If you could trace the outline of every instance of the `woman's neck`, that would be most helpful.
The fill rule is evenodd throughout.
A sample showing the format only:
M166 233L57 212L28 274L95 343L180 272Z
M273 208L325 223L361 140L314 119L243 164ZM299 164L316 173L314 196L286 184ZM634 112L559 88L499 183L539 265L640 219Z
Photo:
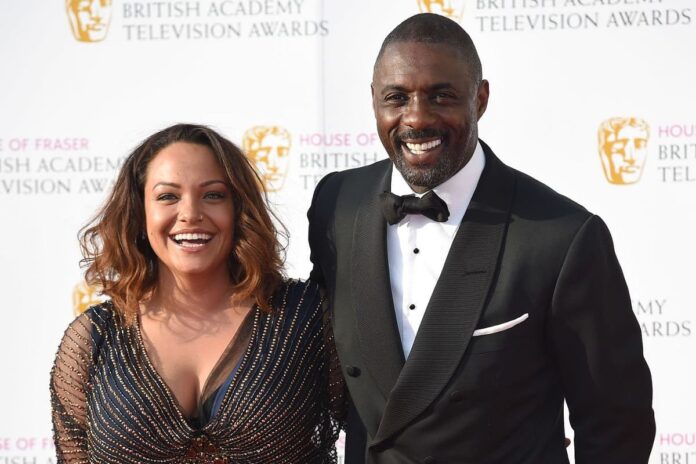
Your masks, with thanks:
M162 310L170 314L175 314L204 317L224 310L236 305L231 289L232 285L229 275L226 271L202 275L177 275L164 268L160 270L157 287L150 300L148 306L156 311Z

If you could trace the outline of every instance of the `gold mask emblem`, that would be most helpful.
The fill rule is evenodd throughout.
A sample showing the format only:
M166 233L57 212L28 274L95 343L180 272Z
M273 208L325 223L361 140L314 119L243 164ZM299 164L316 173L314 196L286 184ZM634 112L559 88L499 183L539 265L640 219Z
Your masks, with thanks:
M86 282L82 282L73 288L73 311L76 316L83 313L85 311L91 306L102 303L104 299L95 288L88 286Z
M104 40L108 32L110 22L112 6L112 0L66 0L66 10L73 35L78 41L85 42L98 42Z
M291 135L286 129L276 126L255 126L245 132L243 138L243 148L247 156L253 161L265 184L267 191L274 192L282 188L286 178L289 164L289 153L291 145Z
M644 120L631 117L615 117L602 122L598 132L599 152L602 165L606 179L612 184L623 185L633 184L640 180L647 155L647 146L649 138L649 125Z
M436 13L447 17L458 22L463 18L464 12L464 6L465 0L418 0L419 9L421 13Z

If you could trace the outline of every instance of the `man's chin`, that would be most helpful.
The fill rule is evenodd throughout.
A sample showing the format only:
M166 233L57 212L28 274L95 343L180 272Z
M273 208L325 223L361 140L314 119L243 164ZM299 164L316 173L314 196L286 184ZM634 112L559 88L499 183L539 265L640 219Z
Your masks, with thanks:
M439 180L441 176L439 170L433 167L423 167L408 165L396 165L397 168L402 176L411 187L418 187L422 189L432 189L441 183Z
M435 188L453 176L458 170L447 157L441 158L434 164L426 163L428 164L418 165L408 163L402 158L394 164L408 184L414 187L419 187L427 190Z

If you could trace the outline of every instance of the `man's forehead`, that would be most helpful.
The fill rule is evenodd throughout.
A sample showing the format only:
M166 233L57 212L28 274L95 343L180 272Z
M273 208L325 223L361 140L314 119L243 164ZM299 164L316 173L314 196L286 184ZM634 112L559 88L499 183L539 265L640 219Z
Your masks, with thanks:
M373 83L381 85L398 85L398 82L410 79L428 81L428 85L437 85L447 83L461 82L470 80L471 74L470 68L461 55L453 46L447 44L416 42L396 42L387 47L374 68Z
M461 52L451 44L435 42L405 41L397 41L386 46L376 64L378 66L385 61L390 61L399 60L403 61L416 60L422 60L436 56L439 58L446 58L450 60L462 60L463 56Z

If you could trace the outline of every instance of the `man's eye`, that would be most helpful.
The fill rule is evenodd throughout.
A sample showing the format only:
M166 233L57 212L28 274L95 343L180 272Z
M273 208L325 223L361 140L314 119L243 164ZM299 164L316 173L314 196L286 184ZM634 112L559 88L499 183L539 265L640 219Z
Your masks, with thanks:
M384 100L387 102L394 103L401 103L406 101L407 100L407 96L402 94L390 94L386 96Z

